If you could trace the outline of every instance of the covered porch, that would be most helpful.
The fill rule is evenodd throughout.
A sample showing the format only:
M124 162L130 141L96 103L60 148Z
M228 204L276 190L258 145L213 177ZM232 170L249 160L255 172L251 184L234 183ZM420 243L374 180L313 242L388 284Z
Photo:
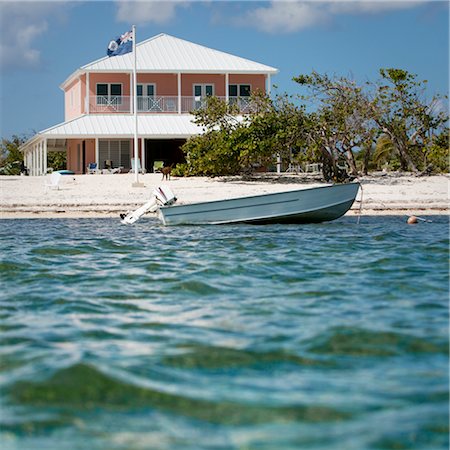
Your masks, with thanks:
M67 162L67 169L79 174L86 173L89 164L94 162L99 170L105 169L106 162L114 167L122 167L124 171L128 171L132 168L131 161L133 156L135 122L133 115L119 115L86 115L45 130L36 135L21 147L24 157L24 162L31 176L42 176L48 172L48 153L52 151L59 151L66 152ZM192 122L193 116L189 115L146 115L138 117L138 157L140 161L140 166L150 172L153 172L153 164L155 160L171 162L175 157L179 158L179 153L177 149L187 138L203 133L202 128Z
M30 176L39 176L47 174L49 169L48 164L48 154L51 152L66 152L66 139L58 139L43 137L45 136L36 135L35 137L23 145L22 148L24 164Z

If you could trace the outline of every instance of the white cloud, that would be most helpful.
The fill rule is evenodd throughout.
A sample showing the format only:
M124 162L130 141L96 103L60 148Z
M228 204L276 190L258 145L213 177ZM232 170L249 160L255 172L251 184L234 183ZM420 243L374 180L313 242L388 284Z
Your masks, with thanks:
M49 27L49 21L62 19L65 15L67 8L67 4L62 2L20 2L0 1L0 26L3 38L0 42L0 63L3 70L18 68L31 68L39 66L41 62L41 51L43 36Z
M140 24L140 25L149 23L166 24L176 17L176 11L179 6L186 6L188 2L183 0L171 1L165 1L149 0L145 1L125 0L116 1L117 5L116 19L120 22L125 22L129 24Z
M299 30L321 22L326 18L320 10L320 6L309 2L284 2L278 1L272 3L266 7L261 7L249 12L243 21L244 23L251 24L257 28L269 32L276 32L281 31L287 33Z
M270 2L267 6L257 7L248 11L246 15L234 22L239 25L249 25L266 32L275 33L288 33L297 31L320 24L332 22L336 16L344 14L374 14L393 10L410 8L422 3L422 1L397 0L395 1L373 0L369 1L339 0L324 1L316 0L305 1L285 0L275 0Z

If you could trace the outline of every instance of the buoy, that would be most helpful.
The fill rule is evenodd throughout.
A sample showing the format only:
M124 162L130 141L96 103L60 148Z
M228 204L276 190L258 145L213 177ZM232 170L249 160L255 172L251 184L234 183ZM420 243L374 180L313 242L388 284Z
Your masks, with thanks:
M411 216L407 219L407 223L410 224L417 224L418 222L418 220L416 216Z

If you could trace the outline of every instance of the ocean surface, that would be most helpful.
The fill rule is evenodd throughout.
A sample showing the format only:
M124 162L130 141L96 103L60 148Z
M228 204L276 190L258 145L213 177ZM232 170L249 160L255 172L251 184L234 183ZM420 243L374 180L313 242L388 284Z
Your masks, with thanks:
M447 449L449 444L448 328L449 322L449 217L432 217L433 222L406 226L405 217L363 217L359 226L352 217L325 224L304 225L163 227L150 218L126 227L117 219L1 220L1 282L0 343L1 449L127 449L313 449L363 450L368 449Z

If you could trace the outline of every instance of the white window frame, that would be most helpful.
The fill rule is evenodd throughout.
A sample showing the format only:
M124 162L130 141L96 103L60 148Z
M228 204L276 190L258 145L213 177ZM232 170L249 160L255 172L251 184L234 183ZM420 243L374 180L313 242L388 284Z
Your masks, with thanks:
M228 94L230 98L241 98L239 97L247 98L251 96L252 89L252 85L249 83L229 83L228 88ZM249 88L250 95L248 96L241 96L240 93L240 87L243 86L249 86L250 90ZM235 96L233 96L229 94L229 90L231 86L236 86L237 88L237 95Z
M107 99L108 103L111 102L112 97L113 98L120 97L120 102L119 100L120 105L122 103L123 91L123 83L110 83L98 82L100 83L96 83L96 91L95 89L96 97L96 104L99 105L103 105L103 103L99 102L99 98L102 97ZM114 95L111 94L111 86L113 85L120 85L121 87L121 94L120 96ZM107 85L107 95L98 95L98 85Z
M146 93L146 95L142 95L142 97L149 97L148 93L147 95L148 90L148 86L153 86L153 97L156 97L156 84L154 83L137 83L137 86L142 86L142 90L143 94ZM137 93L136 94L137 96Z
M193 83L193 90L192 88L193 95L194 97L198 97L195 93L195 88L198 86L202 87L201 88L201 93L200 97L207 97L206 90L207 85L208 87L211 86L212 88L212 92L211 96L214 96L215 94L215 84L213 83Z

